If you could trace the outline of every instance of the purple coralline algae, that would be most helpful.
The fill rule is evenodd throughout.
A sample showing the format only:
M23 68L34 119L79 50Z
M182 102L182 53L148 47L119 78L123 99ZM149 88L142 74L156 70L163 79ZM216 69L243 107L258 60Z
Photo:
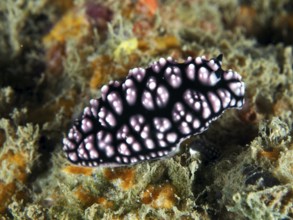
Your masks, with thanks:
M177 63L170 57L166 59L162 57L147 68L133 68L123 82L113 81L101 88L101 98L90 100L90 105L84 108L83 113L79 119L75 120L67 135L63 140L63 149L67 157L72 163L84 166L106 166L111 167L135 164L142 161L146 161L174 155L179 149L180 143L189 136L201 133L207 129L211 122L215 120L228 108L242 108L244 101L245 86L237 72L231 70L225 71L221 68L222 60L222 56L208 60L204 57L189 58L183 63Z

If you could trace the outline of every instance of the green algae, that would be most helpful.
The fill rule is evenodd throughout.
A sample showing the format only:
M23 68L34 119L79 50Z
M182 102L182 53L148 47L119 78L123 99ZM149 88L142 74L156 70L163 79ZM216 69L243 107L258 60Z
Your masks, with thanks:
M221 199L221 205L225 207L228 211L233 213L236 218L248 217L250 219L269 219L290 218L292 215L292 210L291 208L293 200L292 195L292 179L284 178L278 170L279 164L283 167L288 170L292 165L291 160L285 160L281 157L269 156L271 154L263 154L263 152L269 149L269 152L288 155L292 155L292 150L290 146L292 142L291 138L292 134L292 121L288 116L292 113L288 112L284 118L273 117L270 122L262 122L259 127L260 136L256 137L251 143L248 149L228 160L219 162L214 169L219 171L229 163L234 165L226 170L226 174L220 177L216 177L213 188L220 190L223 195ZM271 173L270 178L266 176L262 176L257 179L251 184L247 184L248 176L245 175L243 171L248 164L261 167ZM271 182L273 177L277 178L278 181Z
M233 111L228 111L205 133L201 135L214 144L221 152L221 156L217 161L207 164L203 164L200 157L188 154L188 143L180 154L166 160L140 164L132 168L135 173L133 186L126 190L121 188L119 184L120 179L114 182L107 179L101 169L95 170L92 175L66 173L62 169L69 164L63 156L61 140L67 126L72 120L71 114L65 111L65 105L57 105L52 111L48 108L63 97L76 102L68 107L78 113L91 96L96 97L99 90L89 91L88 82L91 75L89 66L92 59L102 55L112 56L119 44L136 36L132 33L133 19L122 15L120 8L128 9L123 3L107 4L115 12L115 17L109 25L109 34L104 40L96 33L90 41L86 41L82 46L73 39L66 41L67 55L63 57L63 74L59 77L44 69L41 75L35 69L35 62L46 62L45 55L39 52L40 47L44 50L41 39L46 33L42 32L42 22L33 27L36 23L36 15L45 14L53 26L57 16L63 16L56 13L55 6L44 1L36 1L20 3L13 5L6 1L0 3L0 10L6 19L2 20L0 25L1 67L0 74L5 73L7 77L0 78L0 126L5 136L0 142L1 156L11 150L15 152L26 152L29 156L24 168L28 181L17 183L17 190L11 194L11 200L7 200L6 209L0 214L7 219L108 219L116 218L133 219L236 219L276 219L293 218L292 202L292 163L293 159L292 130L293 89L292 48L288 43L290 39L277 32L282 30L283 26L278 26L278 19L274 20L271 32L273 37L266 39L264 34L270 20L283 13L290 14L285 8L289 1L272 1L268 3L256 0L251 6L257 13L255 26L258 30L235 24L235 17L239 11L238 1L186 1L181 5L174 1L168 1L154 19L154 27L147 37L169 34L174 34L180 41L181 49L172 48L154 55L138 49L133 52L141 56L133 66L146 65L157 56L167 56L179 53L179 57L202 55L215 56L224 52L224 69L231 68L236 70L243 76L247 89L247 102L255 106L257 117L256 124L244 121ZM142 203L141 194L148 185L157 185L168 182L174 186L176 199L171 209L153 207L149 204ZM243 171L247 166L255 167L270 176L261 176L250 184L246 183L249 178ZM7 183L13 181L15 177L7 163L2 163L0 175L1 183ZM107 207L93 199L102 197L114 203L112 207ZM79 188L91 199L83 200L78 196ZM25 192L25 197L16 196L19 188ZM280 44L269 44L271 39L277 39ZM109 73L109 79L116 78L116 73ZM272 186L264 181L276 179ZM127 56L121 63L130 63ZM42 114L35 114L41 108ZM70 93L73 89L78 95ZM115 61L114 65L123 65Z

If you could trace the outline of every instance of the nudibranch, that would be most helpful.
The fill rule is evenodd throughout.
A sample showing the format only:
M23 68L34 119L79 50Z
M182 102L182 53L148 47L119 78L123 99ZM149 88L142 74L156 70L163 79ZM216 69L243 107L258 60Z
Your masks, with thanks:
M222 54L217 57L209 60L204 57L188 58L184 63L178 63L171 58L161 58L146 68L135 68L130 70L128 76L121 82L113 81L101 88L101 97L97 99L91 99L89 105L84 110L79 119L75 120L67 135L63 140L63 149L67 157L72 163L84 166L110 167L128 165L174 155L179 149L180 143L189 136L201 133L209 127L210 123L219 117L226 109L231 108L241 109L244 103L245 86L240 75L236 72L231 70L226 71L222 70Z

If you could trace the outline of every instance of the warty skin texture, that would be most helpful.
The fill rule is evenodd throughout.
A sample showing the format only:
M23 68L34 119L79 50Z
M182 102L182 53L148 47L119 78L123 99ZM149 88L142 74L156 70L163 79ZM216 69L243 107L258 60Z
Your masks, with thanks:
M63 140L63 149L67 157L72 163L84 166L104 166L111 167L136 164L140 162L172 156L177 152L182 141L192 135L201 133L207 129L211 122L215 120L228 108L242 108L244 101L245 86L240 75L232 70L225 71L221 69L222 55L217 56L219 57L208 60L204 57L189 58L183 63L177 63L170 57L166 59L162 57L147 68L133 68L123 82L113 81L101 88L102 94L100 98L90 100L90 105L85 108L80 118L75 120L67 135Z

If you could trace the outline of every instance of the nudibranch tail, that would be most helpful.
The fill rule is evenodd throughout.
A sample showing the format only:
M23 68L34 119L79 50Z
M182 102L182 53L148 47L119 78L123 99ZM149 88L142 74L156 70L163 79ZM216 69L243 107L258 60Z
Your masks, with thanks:
M223 55L208 60L204 57L189 58L183 63L177 63L171 58L161 58L146 68L133 68L123 82L113 81L101 88L102 97L90 100L89 106L85 107L82 116L74 122L68 133L67 137L63 139L63 149L67 157L72 163L85 166L119 166L135 164L139 162L161 158L175 154L178 150L181 142L191 135L199 134L208 128L211 122L215 120L228 108L243 108L245 88L240 75L236 72L231 70L225 71L221 68Z

